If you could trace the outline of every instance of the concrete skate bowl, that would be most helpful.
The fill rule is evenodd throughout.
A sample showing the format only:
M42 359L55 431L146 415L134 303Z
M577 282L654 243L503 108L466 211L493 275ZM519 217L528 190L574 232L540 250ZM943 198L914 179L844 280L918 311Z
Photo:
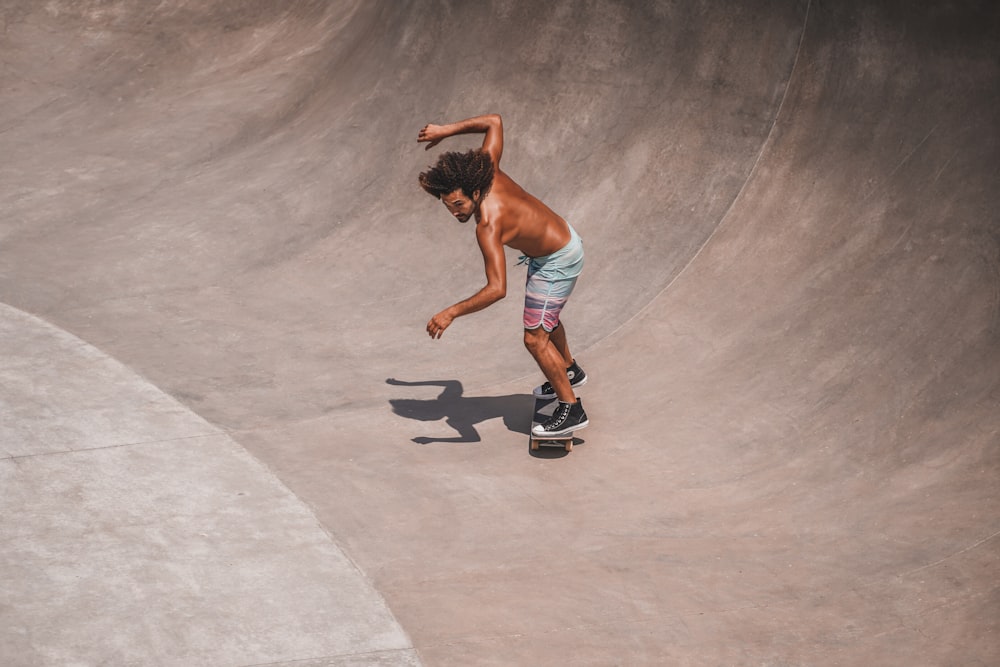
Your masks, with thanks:
M999 11L986 3L958 2L930 9L900 2L627 3L623 2L174 2L108 1L3 4L0 221L0 301L6 304L5 359L57 360L56 347L115 365L90 383L135 382L130 419L156 405L189 413L184 429L149 418L142 450L195 469L201 493L220 498L246 478L288 511L255 515L215 504L205 514L240 519L216 561L247 572L241 552L276 555L321 594L281 606L283 579L267 579L244 598L206 596L196 615L159 606L167 627L141 622L125 600L196 599L206 568L179 555L103 591L109 621L92 626L93 600L53 562L54 539L83 562L107 556L89 541L77 548L55 516L79 499L79 484L55 485L53 475L104 465L97 452L129 451L131 440L94 439L94 459L70 445L7 447L4 473L21 491L6 498L4 532L21 540L44 517L31 549L7 547L4 570L38 601L28 615L7 604L1 651L11 664L60 664L55 655L95 663L186 664L669 665L991 665L1000 660L1000 282ZM592 423L570 455L531 455L525 436L537 371L521 346L519 276L511 253L509 297L489 310L458 320L438 342L422 331L429 316L481 287L482 265L472 234L416 186L415 176L442 151L476 145L476 137L454 138L427 154L414 140L422 124L502 112L506 130L504 170L574 224L586 241L587 268L565 316L575 354L592 379L581 391ZM147 520L120 541L173 554L213 554L216 545L166 503L143 502ZM30 444L52 418L37 397L36 364L7 361L3 406L21 406L2 426ZM322 618L335 636L337 591L376 619L327 642L301 618ZM174 449L169 443L202 436L233 444L223 469L209 447ZM258 599L273 613L267 643L245 618ZM297 517L296 550L276 551L288 513ZM43 488L51 491L42 515L20 506ZM87 366L76 362L48 370L50 384ZM175 467L172 499L183 497L187 467Z

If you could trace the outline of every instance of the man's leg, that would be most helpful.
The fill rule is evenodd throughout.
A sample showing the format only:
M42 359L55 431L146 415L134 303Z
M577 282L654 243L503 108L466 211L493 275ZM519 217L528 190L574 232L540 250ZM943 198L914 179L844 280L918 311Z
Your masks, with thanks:
M524 344L553 388L559 400L566 403L576 403L576 397L566 373L567 363L562 352L558 349L551 336L544 328L540 327L534 329L524 329ZM565 342L564 332L562 338ZM573 363L571 358L569 363ZM563 328L559 327L556 331Z
M562 357L564 361L564 367L568 369L573 364L573 359L568 344L564 325L560 322L558 326L550 333L550 340Z

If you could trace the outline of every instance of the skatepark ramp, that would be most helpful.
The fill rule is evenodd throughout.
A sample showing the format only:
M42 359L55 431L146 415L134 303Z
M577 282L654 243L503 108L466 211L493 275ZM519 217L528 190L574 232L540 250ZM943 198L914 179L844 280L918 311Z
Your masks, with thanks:
M992 665L1000 658L1000 8L970 0L925 7L897 1L754 0L747 3L592 0L193 2L10 0L0 5L0 479L2 493L0 655L4 664L325 665ZM429 340L425 321L483 285L482 263L471 226L457 224L415 181L440 152L479 145L475 136L454 137L427 153L415 140L421 126L491 112L505 118L504 170L573 224L584 239L588 263L564 316L574 354L591 379L580 391L592 421L571 452L528 449L532 388L542 380L521 342L518 253L508 253L509 297Z

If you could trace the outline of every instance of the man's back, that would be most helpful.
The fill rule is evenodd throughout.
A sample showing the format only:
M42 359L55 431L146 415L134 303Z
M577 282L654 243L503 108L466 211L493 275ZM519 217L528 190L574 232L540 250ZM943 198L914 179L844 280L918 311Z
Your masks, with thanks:
M498 225L502 243L518 250L530 257L539 257L551 254L566 245L570 239L569 227L565 220L538 199L526 191L502 171L497 168L491 189L481 204L478 225Z

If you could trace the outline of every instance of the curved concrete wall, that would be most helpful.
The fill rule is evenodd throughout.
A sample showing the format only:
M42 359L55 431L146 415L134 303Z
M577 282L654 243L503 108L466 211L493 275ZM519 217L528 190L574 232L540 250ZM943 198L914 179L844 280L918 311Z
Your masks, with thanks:
M549 3L176 3L151 9L140 2L16 4L5 10L2 204L0 300L42 315L126 363L243 444L304 500L379 589L429 664L863 664L988 664L997 660L998 411L998 101L1000 12L974 1L924 9L898 2L631 3L568 1ZM427 341L422 327L431 314L479 288L482 268L470 229L456 224L416 186L415 175L436 157L414 143L422 124L500 111L507 131L504 170L573 222L585 238L589 265L565 317L578 357L593 377L583 392L593 422L571 457L530 458L524 436L536 372L521 346L517 288L504 303L456 323L440 342ZM475 145L462 137L439 150Z
M501 109L508 128L507 169L578 226L590 249L591 263L572 318L582 345L589 345L619 326L660 291L705 241L738 193L773 122L796 52L804 9L794 2L761 11L673 7L635 11L611 3L475 6L399 7L397 3L309 4L239 11L228 5L149 10L144 3L112 3L113 9L33 11L11 24L14 56L27 68L54 48L44 34L71 35L53 57L81 65L17 86L10 141L13 221L5 241L12 250L11 303L43 314L110 350L217 423L234 427L314 417L348 404L382 399L384 378L401 373L460 375L473 385L535 372L519 341L518 298L457 327L444 354L419 336L429 314L477 289L483 272L470 230L454 225L416 184L416 173L437 157L415 145L416 132L425 122ZM67 273L56 278L38 255L58 258ZM451 45L456 38L482 47L460 56ZM44 193L61 203L54 209L38 204ZM448 35L446 25L463 25L459 37ZM502 343L482 346L499 329ZM526 38L525 25L537 25L535 37Z

